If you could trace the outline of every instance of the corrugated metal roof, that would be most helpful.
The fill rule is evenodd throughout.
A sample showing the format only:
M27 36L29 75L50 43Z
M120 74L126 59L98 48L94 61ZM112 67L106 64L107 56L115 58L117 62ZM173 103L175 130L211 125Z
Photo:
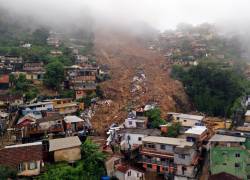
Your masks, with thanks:
M84 120L76 116L66 116L64 119L65 122L68 123L80 122L84 122Z
M73 147L80 146L81 144L81 143L80 139L76 136L71 136L73 137L69 137L56 139L49 140L49 152L58 150L63 149L65 149Z
M142 139L143 142L149 142L163 144L173 145L181 147L189 146L193 146L193 142L187 142L186 139L178 138L163 137L153 136L148 136Z
M204 126L195 126L191 128L186 131L185 130L185 134L193 134L200 135L205 131L208 129Z
M218 134L216 134L208 141L213 142L245 142L246 140L246 138L242 137L231 136Z

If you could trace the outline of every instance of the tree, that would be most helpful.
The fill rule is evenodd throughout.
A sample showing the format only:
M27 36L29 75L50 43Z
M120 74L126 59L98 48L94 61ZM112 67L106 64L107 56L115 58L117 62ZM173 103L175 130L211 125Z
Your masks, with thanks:
M65 163L60 163L51 165L47 167L47 172L46 172L42 175L38 177L38 179L45 180L66 180L70 179L75 180L81 179L82 180L99 180L102 176L106 174L104 165L105 155L100 151L98 146L88 139L82 144L81 148L82 160L79 160L76 164L71 166Z
M16 179L17 172L13 169L5 166L0 165L0 176L2 180L12 179Z
M249 92L250 83L243 75L233 69L228 67L226 69L224 64L216 63L201 63L197 66L192 67L186 71L177 69L171 69L173 70L172 74L177 75L177 79L181 80L183 83L186 91L189 96L198 110L206 113L209 115L220 116L224 117L225 116L229 117L232 113L232 109L236 109L235 105L240 103L235 103L238 98Z
M47 39L49 36L49 31L45 28L38 28L40 29L36 29L32 34L33 44L43 45L46 44L47 40Z
M53 89L58 90L60 89L60 85L61 85L64 79L64 67L62 63L57 61L56 61L48 64L46 68L46 72L44 76L44 84L48 87Z
M145 115L149 118L149 124L151 125L148 125L152 128L159 128L160 125L165 124L165 122L161 117L161 112L159 108L155 108L153 109L152 109L148 111L147 111Z
M168 137L177 137L179 134L180 129L181 125L180 123L176 123L172 124L172 125L168 127L167 133L165 135Z

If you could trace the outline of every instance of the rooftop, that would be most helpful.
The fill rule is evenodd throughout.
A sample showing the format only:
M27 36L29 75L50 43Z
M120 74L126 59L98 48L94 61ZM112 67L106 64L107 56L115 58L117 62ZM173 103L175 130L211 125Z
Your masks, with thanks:
M126 133L133 134L139 134L148 135L155 136L159 136L161 135L161 131L157 129L142 129L132 128L126 129L127 128L123 129L122 129L117 132L120 134Z
M185 130L185 134L193 134L200 135L206 131L208 129L204 126L195 126L191 128L186 131Z
M9 83L9 75L0 75L0 83Z
M185 119L194 120L200 120L200 121L204 119L204 116L195 115L185 114L180 114L175 116L177 116L177 117Z
M250 110L247 110L245 114L245 116L250 116Z
M82 122L84 122L84 120L76 116L66 116L64 119L65 122L68 123Z
M26 107L29 107L43 105L52 104L52 102L36 102L38 103L28 104L27 103Z
M81 144L81 143L80 139L76 136L71 136L73 137L69 137L56 139L49 140L49 152L58 150L63 149L65 149L73 147L80 146Z
M15 145L5 146L5 148L15 148L22 147L33 146L42 145L42 142L36 142L32 143L20 144Z
M218 134L216 134L208 141L213 142L245 142L246 140L246 138L242 137L231 136Z
M174 145L180 147L191 146L189 147L193 146L194 143L192 142L187 142L186 139L176 138L164 137L152 136L148 136L142 139L143 142L150 142L162 144Z

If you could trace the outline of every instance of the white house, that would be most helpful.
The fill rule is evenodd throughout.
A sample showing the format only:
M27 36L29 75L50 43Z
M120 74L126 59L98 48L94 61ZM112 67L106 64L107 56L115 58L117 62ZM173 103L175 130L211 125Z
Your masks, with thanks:
M128 117L127 120L126 118L124 123L125 127L126 128L147 128L147 126L148 118L146 117L141 116L139 117L133 117L135 118Z
M124 165L120 165L116 167L115 176L116 177L120 180L145 180L145 177L144 172L140 171L142 170L137 170L131 167L129 167Z
M120 129L122 130L118 131L118 134L121 138L121 144L120 142L121 148L122 150L126 150L130 149L132 150L138 148L141 144L142 146L142 139L147 136L153 135L155 136L159 136L161 135L161 131L157 129L139 129L133 128L131 129Z

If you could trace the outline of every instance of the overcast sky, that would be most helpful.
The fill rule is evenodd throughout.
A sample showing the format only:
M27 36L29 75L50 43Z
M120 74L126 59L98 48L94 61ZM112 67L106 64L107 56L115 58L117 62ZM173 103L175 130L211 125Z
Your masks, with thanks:
M78 18L81 13L90 12L96 17L100 17L118 22L140 21L144 21L161 30L175 27L178 23L183 22L195 24L198 24L206 22L212 23L223 22L247 22L250 18L250 0L0 0L0 6L6 7L10 10L34 16L45 20L54 19L63 21L65 19L69 20Z

